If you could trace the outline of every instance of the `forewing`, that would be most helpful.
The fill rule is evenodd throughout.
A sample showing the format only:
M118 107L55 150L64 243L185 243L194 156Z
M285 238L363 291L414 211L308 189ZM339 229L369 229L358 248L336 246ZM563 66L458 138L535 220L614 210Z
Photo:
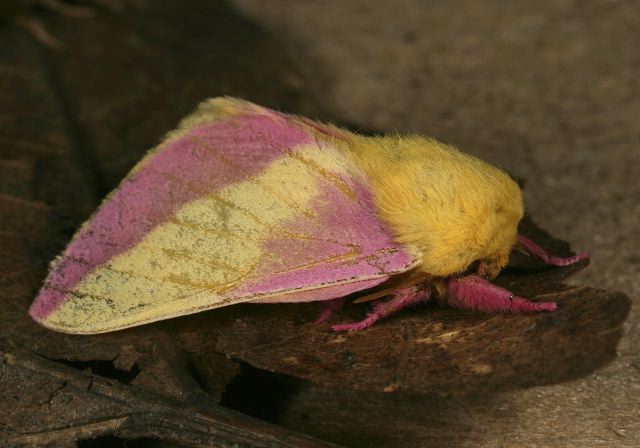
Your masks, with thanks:
M372 198L364 179L353 173L355 168L330 144L318 138L312 128L296 119L238 100L220 99L206 103L160 146L141 161L78 232L62 256L54 263L44 286L29 312L37 321L56 330L74 333L99 333L245 301L279 302L319 300L340 296L378 284L394 274L412 268L414 257L393 241L386 226L377 218Z

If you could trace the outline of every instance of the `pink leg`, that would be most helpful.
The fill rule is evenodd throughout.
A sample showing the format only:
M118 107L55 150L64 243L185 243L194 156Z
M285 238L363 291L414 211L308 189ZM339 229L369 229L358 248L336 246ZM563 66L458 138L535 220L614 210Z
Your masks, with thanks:
M518 242L531 256L540 260L545 263L557 266L567 266L583 259L589 258L589 254L587 252L583 252L571 257L564 258L551 255L533 241L526 237L519 235L518 238Z
M316 320L314 324L319 324L323 323L331 317L335 313L341 310L346 299L346 297L341 297L327 301L325 307Z
M421 302L425 302L430 299L431 293L429 289L422 290L412 285L412 287L404 288L397 291L391 300L384 302L380 301L375 303L370 311L365 318L361 321L347 324L335 325L331 327L336 332L361 330L365 328L369 327L379 320L396 312L404 308Z
M531 302L521 297L514 296L510 291L495 285L486 280L474 275L471 275L460 278L453 278L448 281L447 286L447 301L451 306L459 308L476 310L493 313L499 313L503 312L516 314L541 311L552 311L556 309L557 305L551 302Z

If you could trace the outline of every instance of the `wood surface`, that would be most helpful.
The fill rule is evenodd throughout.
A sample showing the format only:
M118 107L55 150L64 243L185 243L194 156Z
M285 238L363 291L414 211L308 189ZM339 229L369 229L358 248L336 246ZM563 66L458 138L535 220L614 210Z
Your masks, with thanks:
M81 439L85 446L145 444L154 439L161 446L333 446L332 442L347 446L455 446L480 440L483 430L460 417L482 409L499 419L501 410L491 406L503 393L582 378L613 360L631 302L624 294L563 284L564 279L587 264L552 269L517 256L498 282L527 297L553 295L561 306L557 313L528 316L488 316L430 305L402 312L364 332L338 335L312 323L321 305L241 305L98 336L73 336L50 332L31 321L26 312L45 275L48 262L59 253L73 233L129 168L203 98L221 95L237 96L284 111L331 119L315 100L281 44L256 24L235 13L226 3L199 1L186 8L177 3L144 2L121 9L97 5L91 18L71 18L39 7L20 12L42 24L64 47L55 50L36 38L7 15L0 27L0 216L0 353L0 441L11 446L72 446ZM569 254L568 245L544 233L528 217L521 231L559 254ZM354 320L366 312L366 304L349 306L332 320Z

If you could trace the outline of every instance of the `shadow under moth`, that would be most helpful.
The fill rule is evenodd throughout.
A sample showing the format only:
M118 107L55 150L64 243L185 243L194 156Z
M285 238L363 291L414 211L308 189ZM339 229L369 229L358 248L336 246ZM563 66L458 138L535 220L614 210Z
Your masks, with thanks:
M359 292L359 301L376 301L363 321L332 326L335 331L361 330L404 307L435 299L452 306L488 312L522 313L555 310L555 303L534 303L490 282L506 264L514 248L552 265L568 265L589 256L585 253L567 258L554 257L516 230L525 210L520 187L504 171L436 140L419 136L368 137L301 117L283 114L239 99L217 98L206 101L136 165L75 235L62 255L53 261L49 275L28 313L44 327L67 333L91 334L112 331L178 316L244 302L267 303L326 301L328 305L317 320L322 323L341 307L345 297Z

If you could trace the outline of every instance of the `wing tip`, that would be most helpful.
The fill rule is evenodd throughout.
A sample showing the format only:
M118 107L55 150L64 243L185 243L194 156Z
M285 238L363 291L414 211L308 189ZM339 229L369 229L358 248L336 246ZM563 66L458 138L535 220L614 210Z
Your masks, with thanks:
M31 318L38 324L46 328L57 332L68 333L74 333L73 328L69 328L65 326L61 326L56 322L51 320L50 317L52 313L44 314L42 312L41 305L37 298L29 308L28 313Z
M48 298L46 289L43 289L30 306L28 310L29 316L38 324L50 330L63 333L72 334L93 334L99 332L92 329L83 327L76 322L65 322L55 319L57 307Z
M37 322L41 322L46 319L48 315L52 313L55 306L48 293L48 289L45 287L43 287L28 309L28 314Z

